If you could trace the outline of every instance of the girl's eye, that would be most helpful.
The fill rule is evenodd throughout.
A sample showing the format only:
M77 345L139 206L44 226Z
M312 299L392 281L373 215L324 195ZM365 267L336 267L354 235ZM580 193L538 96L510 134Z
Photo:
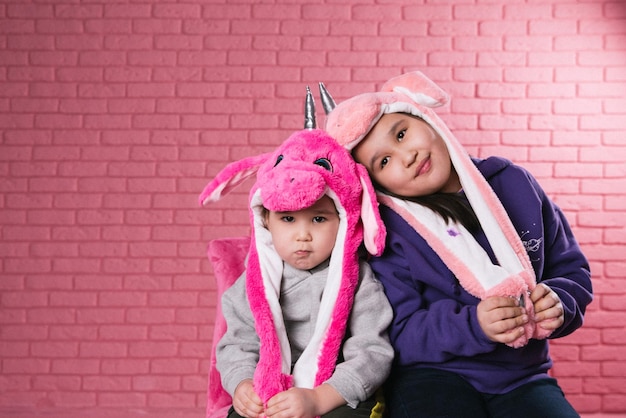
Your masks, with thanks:
M316 216L313 218L313 222L316 223L321 223L327 220L326 219L326 218L322 216Z
M399 131L399 132L397 136L398 141L401 142L405 136L406 132L406 130L403 130Z
M380 164L380 168L383 168L387 165L389 161L389 157L384 157L383 159L382 157Z
M320 166L324 168L325 170L333 172L332 167L331 161L325 158L320 158L316 160L313 163Z
M275 161L274 167L275 167L282 161L284 157L283 155L279 155L277 158L276 163Z
M294 217L292 216L284 216L280 218L285 222L290 223L294 221Z

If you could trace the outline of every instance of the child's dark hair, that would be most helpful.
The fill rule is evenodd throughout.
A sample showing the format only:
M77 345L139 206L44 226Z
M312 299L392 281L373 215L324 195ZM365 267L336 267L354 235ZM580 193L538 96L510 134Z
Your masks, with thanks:
M459 222L468 230L472 232L480 229L480 223L477 217L467 199L462 193L438 193L427 195L410 197L397 195L386 190L378 184L374 183L375 188L391 196L417 203L432 210L443 218L446 222L451 221Z

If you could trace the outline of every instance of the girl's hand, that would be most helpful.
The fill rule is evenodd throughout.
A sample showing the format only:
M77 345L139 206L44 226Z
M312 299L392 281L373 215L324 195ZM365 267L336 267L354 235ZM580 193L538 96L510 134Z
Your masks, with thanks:
M254 390L252 379L247 379L240 382L235 391L233 398L233 406L236 412L243 417L252 418L261 418L263 411L263 404L260 398Z
M546 330L554 330L560 327L564 322L564 310L559 297L556 292L555 292L546 285L539 283L530 294L530 298L533 303L535 315L535 320L540 327Z
M505 344L513 342L524 334L524 330L523 325L528 322L528 317L524 308L520 307L517 299L508 297L498 296L492 296L481 301L477 306L477 316L479 324L487 337L492 341Z

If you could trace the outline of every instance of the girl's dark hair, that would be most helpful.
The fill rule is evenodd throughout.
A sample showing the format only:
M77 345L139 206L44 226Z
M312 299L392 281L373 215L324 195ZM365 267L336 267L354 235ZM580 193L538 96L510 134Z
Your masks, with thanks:
M476 215L468 201L464 195L460 193L437 193L429 195L411 197L401 196L397 195L386 190L378 184L374 183L374 187L384 193L397 198L417 203L432 210L443 218L446 222L451 221L460 222L469 232L474 232L480 229L480 223Z

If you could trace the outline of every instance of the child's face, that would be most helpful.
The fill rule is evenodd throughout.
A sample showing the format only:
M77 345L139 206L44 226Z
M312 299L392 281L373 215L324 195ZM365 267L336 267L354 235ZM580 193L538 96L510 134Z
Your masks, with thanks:
M333 202L328 196L324 196L312 206L302 210L290 212L279 212L269 211L266 217L266 226L270 232L275 249L281 258L287 263L296 268L303 270L310 270L329 258L334 246L339 226L339 217Z
M365 166L375 182L390 192L403 197L417 197L442 192L454 193L459 191L461 187L456 173L453 169L447 148L442 138L424 120L402 113L384 114L369 133L353 151L354 159Z

